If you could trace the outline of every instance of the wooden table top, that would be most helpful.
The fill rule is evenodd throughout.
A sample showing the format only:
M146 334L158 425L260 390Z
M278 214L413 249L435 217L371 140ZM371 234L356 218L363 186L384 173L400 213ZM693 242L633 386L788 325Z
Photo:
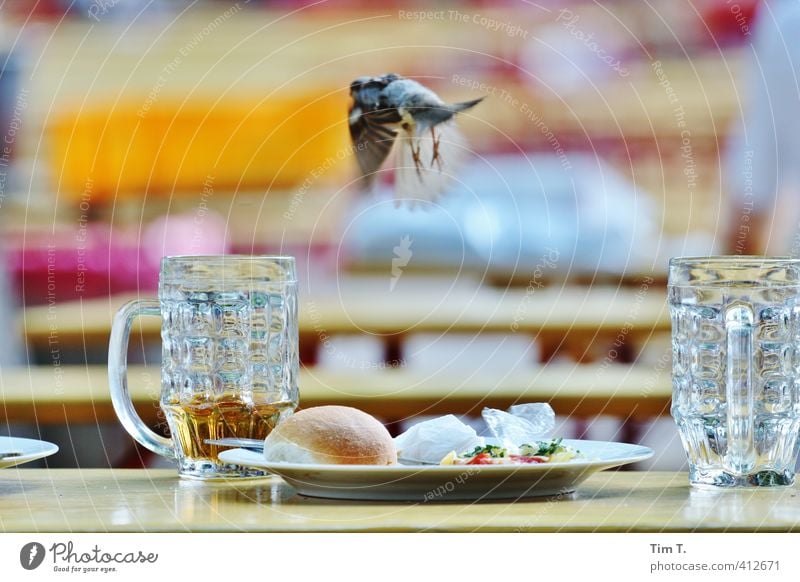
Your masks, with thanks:
M174 470L42 469L21 469L0 470L0 532L106 531L135 532L194 531L201 532L436 531L470 532L475 531L615 532L642 531L800 531L800 506L797 486L781 490L728 491L718 492L690 488L686 473L660 472L603 472L590 477L575 493L566 496L509 502L430 502L426 503L337 501L300 497L278 477L235 483L208 484L178 479Z
M478 414L484 406L504 408L516 403L548 401L560 415L584 417L603 414L627 418L644 418L668 414L671 396L670 370L621 365L604 368L598 365L554 364L504 374L499 371L458 374L444 372L426 373L409 369L394 369L334 372L311 368L302 369L299 381L301 405L307 407L328 404L351 405L387 420L398 420L420 414L467 413ZM0 419L30 421L39 424L82 422L117 421L111 405L106 368L102 366L43 366L39 367L0 369ZM142 418L149 422L157 420L160 385L160 372L158 367L130 366L128 372L130 390Z
M504 289L421 280L405 282L392 293L388 292L387 278L343 282L332 289L320 289L313 293L301 293L299 304L299 329L301 334L315 335L341 333L397 334L427 331L549 333L579 332L593 334L601 330L614 334L625 328L628 335L670 330L670 322L663 289L655 287L637 289L608 287L557 287L528 290L524 288ZM95 343L107 342L114 313L124 303L137 297L133 295L119 295L106 298L57 303L53 306L30 307L22 311L18 321L22 332L30 343L45 347L52 334L56 334L60 342ZM141 332L147 337L159 337L160 320L146 316L140 320Z

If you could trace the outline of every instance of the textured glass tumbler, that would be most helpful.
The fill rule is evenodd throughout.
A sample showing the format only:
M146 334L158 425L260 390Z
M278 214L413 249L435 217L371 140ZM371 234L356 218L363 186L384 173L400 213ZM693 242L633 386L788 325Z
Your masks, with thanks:
M677 424L690 467L690 481L693 485L723 487L787 486L794 482L800 422L800 260L746 256L675 258L670 261L669 280L669 302L672 324L673 370L673 395L671 412Z
M218 459L219 446L206 444L205 440L232 437L264 439L280 420L294 411L298 402L298 367L297 283L294 258L226 255L164 257L161 263L158 300L137 300L124 305L114 318L109 349L109 377L113 406L124 427L139 443L158 454L176 458L181 476L202 479L261 476L263 472L224 463ZM127 384L127 345L133 319L140 315L161 316L162 357L160 406L169 425L172 439L160 436L149 429L134 410Z

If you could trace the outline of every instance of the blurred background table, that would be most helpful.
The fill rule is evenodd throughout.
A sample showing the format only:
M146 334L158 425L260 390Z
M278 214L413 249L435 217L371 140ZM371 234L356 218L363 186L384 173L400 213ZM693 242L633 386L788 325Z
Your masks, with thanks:
M547 286L543 288L497 288L472 282L410 275L388 294L386 277L352 276L324 286L316 282L300 296L301 407L334 404L354 406L377 416L398 433L412 420L442 413L478 417L483 407L502 408L525 402L549 402L560 417L559 435L633 441L651 432L641 427L669 412L671 393L669 370L669 322L663 287ZM105 360L112 317L119 306L137 296L131 294L26 308L17 320L38 366L2 370L0 422L58 428L70 438L75 426L118 425L110 401ZM160 319L150 317L140 319L131 338L129 375L132 394L141 417L156 429L167 429L158 405L160 386ZM153 460L126 437L131 453L118 462L118 466L140 466ZM617 419L597 424L595 418Z
M479 414L484 406L504 409L511 405L526 402L549 402L560 414L577 418L587 418L597 415L610 415L639 420L668 413L671 394L669 374L654 378L649 371L620 366L616 373L603 373L599 367L562 364L545 367L531 373L515 373L505 377L483 374L457 376L445 373L428 375L401 369L389 369L366 373L328 372L312 369L302 369L300 378L301 406L308 407L329 404L355 406L391 423L426 414ZM117 422L111 405L106 368L101 366L67 366L56 370L45 367L6 369L0 370L0 422L35 421L39 426L84 423ZM158 405L160 389L160 370L152 367L132 366L129 370L129 387L141 418L153 424L163 421Z
M416 289L401 293L388 293L386 277L375 280L363 278L346 280L329 291L302 295L299 324L301 332L397 334L412 331L518 331L527 333L616 331L632 320L636 331L668 331L670 323L663 290L659 289L650 294L640 294L635 289L603 287L550 287L529 292L522 288L499 289L482 286L452 289L445 283L427 280ZM133 293L107 298L58 303L56 322L58 334L66 338L84 338L88 341L107 341L113 315L123 303L138 298ZM48 306L36 306L25 309L20 322L29 341L37 344L46 341L52 329ZM153 337L160 333L160 322L152 319L143 324L143 330Z
M767 490L711 492L689 488L687 474L680 472L602 472L591 477L573 494L510 502L473 503L454 502L402 503L342 501L300 497L278 477L235 483L208 483L180 480L174 470L74 470L11 469L0 471L0 532L308 532L333 531L370 532L414 532L419 531L482 532L779 532L800 531L800 513L794 509L797 486L778 491Z
M612 339L624 330L625 341L644 341L654 334L669 332L670 323L663 288L647 288L555 286L543 288L497 288L426 278L403 282L403 286L390 294L386 277L354 277L339 281L334 285L304 293L301 286L299 321L301 356L306 363L314 363L320 341L335 334L364 334L379 338L386 345L385 361L398 360L400 342L411 333L484 333L524 334L536 340L540 347L539 360L547 361L562 348L576 344L586 346L599 339ZM24 337L31 346L46 354L54 336L60 342L103 350L107 347L113 315L120 306L137 296L126 295L30 307L21 312L19 322ZM139 329L145 341L159 342L161 322L156 318L142 318Z

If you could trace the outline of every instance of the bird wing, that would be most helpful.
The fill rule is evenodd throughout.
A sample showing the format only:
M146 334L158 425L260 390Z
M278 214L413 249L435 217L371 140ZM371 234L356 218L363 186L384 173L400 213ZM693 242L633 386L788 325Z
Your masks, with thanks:
M394 141L398 132L390 126L402 120L397 110L393 108L371 110L354 115L351 110L349 126L352 143L355 150L356 158L367 186L373 181L375 174L390 153Z

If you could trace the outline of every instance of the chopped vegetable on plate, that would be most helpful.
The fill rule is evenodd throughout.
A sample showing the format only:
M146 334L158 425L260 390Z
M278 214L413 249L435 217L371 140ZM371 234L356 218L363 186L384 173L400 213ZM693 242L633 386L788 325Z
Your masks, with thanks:
M522 444L518 449L489 444L482 446L476 446L473 450L458 454L453 450L441 460L440 465L491 465L524 464L563 462L569 461L579 456L581 452L562 444L562 438L543 441L536 441L532 444Z

